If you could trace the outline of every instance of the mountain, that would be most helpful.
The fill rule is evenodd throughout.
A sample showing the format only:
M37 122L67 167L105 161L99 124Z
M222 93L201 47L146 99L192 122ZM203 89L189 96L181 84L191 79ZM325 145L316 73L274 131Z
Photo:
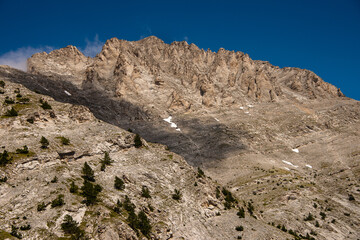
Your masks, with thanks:
M183 167L192 171L193 180L186 176L181 185L168 185L162 182L161 175L181 179L178 170L163 172L171 167L139 162L137 167L151 173L161 168L158 176L160 185L165 184L168 189L186 188L190 196L196 196L196 171L189 166L200 167L212 180L205 177L207 186L200 188L214 200L219 200L214 216L201 215L191 222L180 217L180 222L173 222L173 218L179 217L179 211L165 210L168 214L163 220L173 234L173 239L233 239L241 235L245 239L295 239L299 237L321 239L358 239L360 230L359 199L360 103L344 96L338 88L324 81L311 71L295 68L280 68L263 61L252 60L247 54L221 49L217 52L205 51L185 42L166 43L153 36L134 42L112 38L105 43L101 52L94 58L85 57L76 47L71 46L48 53L37 53L28 60L28 73L5 67L0 67L0 78L25 87L40 94L51 96L55 101L82 106L96 119L112 129L119 127L139 134L147 144L166 145L172 154L156 150L153 156L173 155L185 160ZM91 144L85 144L90 148L118 130L99 132L100 127L94 126L84 131L84 135L101 136ZM235 209L225 211L227 191L217 196L216 185L230 190L237 200ZM185 201L181 210L189 216L195 212L201 212L202 200L192 199L194 206ZM236 217L237 207L245 207L246 215L244 219ZM100 150L114 152L114 156L125 154L122 150L116 153L108 148ZM188 222L192 227L176 228L184 222ZM236 225L242 225L245 230L238 233L235 229ZM19 145L21 136L7 146ZM136 174L138 169L132 167L125 171ZM144 149L134 151L140 159ZM156 216L150 215L152 222L161 221ZM165 235L158 234L153 238L166 239ZM124 168L121 160L115 168ZM79 169L83 162L75 161ZM65 125L60 128L65 130L70 127ZM86 233L93 231L86 227ZM206 227L193 227L199 224ZM73 130L75 135L81 132ZM136 182L146 181L140 178Z

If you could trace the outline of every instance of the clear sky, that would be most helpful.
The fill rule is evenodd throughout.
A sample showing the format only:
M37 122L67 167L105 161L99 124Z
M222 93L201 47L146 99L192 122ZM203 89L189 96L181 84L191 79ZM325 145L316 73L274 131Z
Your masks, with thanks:
M25 58L38 51L46 51L71 45L75 45L87 55L93 56L101 49L101 45L108 39L112 37L129 40L137 40L150 35L155 35L168 43L185 40L201 48L216 51L221 47L230 50L241 51L249 54L252 59L268 61L274 65L305 68L313 71L325 80L339 87L346 96L360 100L360 0L281 0L258 0L246 1L238 0L198 1L194 0L170 1L140 1L91 1L73 1L0 0L0 64L6 64L24 69Z

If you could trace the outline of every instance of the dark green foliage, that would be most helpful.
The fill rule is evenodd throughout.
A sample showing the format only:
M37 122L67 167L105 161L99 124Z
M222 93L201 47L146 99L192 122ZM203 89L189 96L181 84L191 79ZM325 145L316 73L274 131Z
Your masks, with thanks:
M70 186L70 190L69 188L70 193L77 193L78 189L78 187L75 183L73 180Z
M12 98L8 98L8 97L4 100L4 104L14 104L15 102Z
M16 149L16 153L21 154L28 154L29 152L28 148L25 144L22 149Z
M144 236L149 237L149 235L151 232L151 228L152 228L149 220L144 212L145 211L140 211L138 215L138 228Z
M22 96L19 92L16 96L16 98L21 98Z
M135 206L131 201L127 195L126 194L123 204L124 209L128 212L134 212L135 208Z
M61 135L60 140L63 146L64 145L69 145L70 144L70 140L67 138L62 136Z
M323 212L320 212L321 219L324 220L325 220L326 216L327 215Z
M25 230L30 230L31 228L30 224L26 224L28 225L24 225L20 227L20 230L27 231Z
M26 121L32 124L33 124L35 119L32 117L31 117L26 120Z
M114 206L114 212L119 213L120 213L120 209L123 205L118 198L115 208Z
M17 100L21 103L26 103L30 102L30 99L28 98L21 98Z
M112 159L110 157L108 152L104 152L104 157L101 161L101 171L105 171L105 169L107 165L111 165L112 161Z
M349 201L355 201L355 199L353 195L351 194L349 194L348 197Z
M137 148L139 148L143 145L140 137L139 134L136 134L134 138L134 146Z
M225 188L223 188L222 191L223 194L225 199L225 204L224 202L225 209L229 209L232 208L234 202L235 204L237 201L232 195L232 193Z
M281 230L285 232L287 232L287 230L285 226L283 225L282 224Z
M312 214L310 212L307 217L304 218L304 221L310 221L314 220L314 218Z
M331 223L335 224L336 222L336 220L334 219L332 219Z
M43 201L42 203L39 203L37 207L37 211L40 211L38 212L45 210L46 209L46 205Z
M316 236L318 234L313 230L311 230L310 234Z
M137 228L138 222L138 218L134 211L130 211L129 213L128 211L128 216L127 221L129 226L138 234Z
M147 198L151 198L150 192L148 188L149 187L143 186L142 185L142 189L141 196Z
M18 112L12 107L9 111L8 109L7 112L6 111L5 116L12 117L18 116Z
M154 207L150 204L148 204L148 208L151 212L154 211Z
M250 215L253 215L254 211L254 207L251 202L248 202L248 204L247 209Z
M239 208L239 211L237 212L237 216L239 216L239 218L245 218L245 211L243 207Z
M313 205L314 208L317 208L317 204L315 202Z
M5 87L5 82L2 80L0 80L0 87L3 88Z
M3 176L5 177L0 177L0 184L2 182L6 182L7 180L7 176Z
M84 231L79 228L78 224L70 215L66 215L62 224L61 225L61 229L65 232L63 233L71 235L71 239L75 239L77 240L82 239L86 239Z
M5 92L4 91L0 89L0 94L4 94Z
M58 195L56 199L55 199L51 202L51 206L52 208L57 207L63 206L65 204L64 199L64 195L60 194L61 195Z
M41 147L41 148L46 149L48 147L49 143L49 141L43 136L42 136L40 141Z
M176 200L180 200L182 196L181 192L179 191L181 190L175 189L174 190L174 194L172 196L173 199Z
M123 180L116 176L115 175L114 185L115 189L120 190L124 190L125 188L125 186Z
M83 178L88 181L94 182L95 180L94 176L94 172L88 164L89 163L85 162L83 167L82 170L82 175L83 173L82 178Z
M198 167L197 178L201 178L205 176L204 172L203 171L203 170Z
M237 239L242 239L242 236L238 236Z
M238 231L243 231L244 230L243 226L237 226L235 229Z
M89 180L84 179L84 185L81 187L82 193L80 194L86 198L84 201L86 204L87 205L95 204L96 203L98 194L102 191L102 187L99 185L95 185L88 181Z
M4 150L3 153L0 153L0 166L4 166L12 161L12 156L11 158L6 150Z
M45 101L41 99L40 102L41 103L40 107L41 107L45 110L52 109L51 105L46 101Z
M57 176L55 176L51 181L51 183L56 183L58 180Z
M13 224L11 227L11 231L10 235L11 235L19 239L22 239L22 235L19 233L18 232L18 227L15 227Z
M20 94L20 89L18 88L17 87L14 91L14 93Z
M318 221L315 222L315 227L320 227L320 225Z

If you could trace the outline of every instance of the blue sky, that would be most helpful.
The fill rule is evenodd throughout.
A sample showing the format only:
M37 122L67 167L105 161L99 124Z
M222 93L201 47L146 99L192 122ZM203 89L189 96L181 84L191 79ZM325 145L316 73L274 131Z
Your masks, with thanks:
M360 0L325 1L319 0L297 0L267 1L263 0L245 1L214 1L210 0L204 1L155 1L75 1L35 1L0 0L0 19L1 25L0 48L0 64L7 64L24 69L25 58L38 51L48 51L69 45L74 45L91 57L98 52L105 41L112 37L129 40L137 40L150 35L155 35L168 43L185 40L202 48L216 51L221 47L230 50L241 51L249 54L252 59L269 61L272 65L305 68L313 71L325 80L339 87L346 96L360 100Z

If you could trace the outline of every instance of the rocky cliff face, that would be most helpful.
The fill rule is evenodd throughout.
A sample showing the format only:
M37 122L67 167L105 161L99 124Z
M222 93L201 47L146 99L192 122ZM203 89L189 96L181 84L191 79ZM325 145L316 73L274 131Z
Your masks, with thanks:
M146 106L150 101L154 108L161 111L168 110L184 112L197 110L203 107L221 107L245 104L247 102L262 102L315 99L329 99L343 96L340 90L332 85L325 82L315 74L309 71L295 68L285 68L281 69L266 62L252 60L247 54L219 49L217 53L200 49L196 45L183 42L174 42L170 44L166 44L161 40L153 36L136 42L130 42L114 38L107 41L102 50L95 58L91 59L84 56L73 46L54 51L49 54L36 54L28 60L28 70L32 73L38 73L47 75L52 73L67 76L71 75L71 81L83 89L94 88L108 92L119 98L132 99L136 104Z
M70 163L63 175L70 171L72 177L79 175L81 166L85 160L98 170L102 151L109 151L114 160L113 167L106 168L107 174L97 170L96 181L106 189L100 197L102 203L86 211L107 213L103 216L94 214L81 222L92 222L81 228L95 238L103 239L102 230L106 224L99 224L114 213L108 209L115 203L114 191L106 180L118 174L124 169L125 176L130 179L129 187L124 190L135 202L138 210L146 209L147 199L137 199L141 183L145 182L154 194L151 204L162 212L147 213L152 223L157 225L153 239L203 239L233 239L240 236L244 239L360 239L359 190L360 102L344 97L337 88L325 82L312 72L295 68L277 68L266 62L252 60L245 54L232 52L221 49L216 53L199 49L195 45L184 42L175 42L169 45L154 37L150 37L136 42L130 42L113 38L106 42L101 53L94 58L86 58L72 46L46 54L38 54L29 59L29 74L6 67L0 67L0 78L11 83L18 83L49 98L52 105L58 105L55 115L60 117L55 121L48 118L33 131L40 132L44 124L63 125L60 129L74 129L71 133L82 138L75 138L76 146L83 146L84 150L101 149L95 155L87 156ZM125 211L109 228L108 239L140 238L128 226L127 216ZM60 119L67 121L69 109L56 101L85 106L84 123L61 123ZM134 135L116 127L130 130L141 135L147 142L147 148L135 149L131 140L126 148L116 149L117 139L123 144ZM27 122L4 118L4 133L8 129L17 134L23 134ZM226 201L232 199L221 193L216 194L218 184L227 187L238 200L233 209L225 211ZM9 144L5 147L13 150L19 146L32 143L19 135L15 139L7 137ZM164 198L174 188L182 189L184 196L184 204L180 205L170 197ZM207 178L197 179L196 174L188 164L203 169L216 183ZM47 231L61 236L57 223L54 229L51 224ZM11 175L11 170L8 174L23 187L20 181L26 175ZM244 207L246 218L240 218L236 215L238 208ZM39 143L33 143L32 149L37 149L37 156L45 152L38 148ZM12 89L2 97L15 97ZM10 231L9 219L4 218L7 225L3 230ZM236 231L235 226L244 226L244 231ZM119 228L126 229L126 236L121 234ZM55 141L58 131L49 137ZM166 144L170 152L157 143ZM69 194L64 198L72 200L73 196ZM11 219L22 216L17 212ZM57 146L54 150L58 151L63 146ZM72 114L75 118L84 114ZM124 134L117 137L118 130ZM83 152L81 147L74 152ZM75 179L78 185L82 179ZM15 105L21 110L22 105Z

